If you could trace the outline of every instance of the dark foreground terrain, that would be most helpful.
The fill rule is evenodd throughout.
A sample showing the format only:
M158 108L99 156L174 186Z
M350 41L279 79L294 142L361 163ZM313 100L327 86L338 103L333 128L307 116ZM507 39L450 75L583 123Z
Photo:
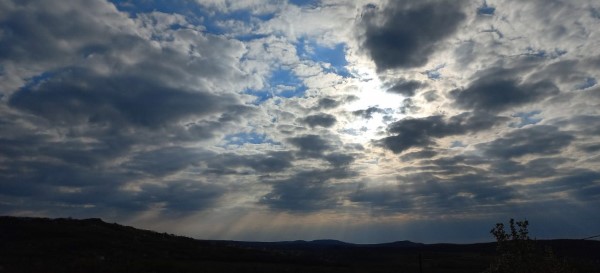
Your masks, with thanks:
M0 272L235 272L419 272L419 255L421 259L422 272L483 272L495 257L495 243L459 245L451 244L420 244L407 241L384 244L359 245L330 240L281 242L271 243L199 240L139 229L115 224L106 223L99 219L89 219L83 220L7 217L0 217ZM542 247L553 249L557 257L567 261L574 266L575 272L600 272L600 242L587 240L553 240L535 242Z

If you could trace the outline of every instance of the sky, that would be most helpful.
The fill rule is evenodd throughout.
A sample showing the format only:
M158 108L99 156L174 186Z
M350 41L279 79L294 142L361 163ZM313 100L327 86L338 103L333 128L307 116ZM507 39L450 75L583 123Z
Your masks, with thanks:
M401 240L464 243L494 240L489 231L498 221L529 219L532 238L579 238L600 234L600 66L600 2L589 0L452 0L355 1L339 0L111 0L0 0L0 211L1 215L84 218L99 217L106 221L204 239L264 241L334 239L358 243L377 243Z

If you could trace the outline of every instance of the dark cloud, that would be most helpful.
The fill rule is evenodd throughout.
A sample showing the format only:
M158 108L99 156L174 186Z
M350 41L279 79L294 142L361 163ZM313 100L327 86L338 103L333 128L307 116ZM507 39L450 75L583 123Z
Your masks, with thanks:
M408 173L417 173L424 177L432 176L443 181L450 181L459 182L463 178L472 178L472 174L481 177L482 181L493 181L500 184L507 182L501 179L502 175L493 172L486 166L494 163L495 161L483 156L470 154L462 154L451 156L440 156L444 153L439 152L437 159L425 159L410 167L403 168L402 171Z
M79 140L67 140L59 142L53 141L49 138L45 139L40 139L34 142L28 141L17 144L13 142L15 151L14 158L24 157L39 158L45 157L60 161L67 164L72 164L87 167L92 167L99 164L102 164L110 160L127 154L133 143L133 139L125 136L119 136L113 137L109 136L105 136L98 134L96 142L89 143Z
M292 158L289 152L274 152L264 156L258 156L257 158L249 157L245 157L249 161L247 165L257 171L262 172L277 172L282 171L292 166Z
M569 174L537 183L532 185L528 185L524 186L524 189L529 191L531 195L541 194L545 195L561 193L567 193L581 201L596 201L600 193L600 172L586 169L573 169Z
M188 43L195 37L193 48L202 48L203 58L193 58L189 52L180 52L169 46L156 47L156 42L163 38L157 37L151 42L144 34L158 23L144 25L147 29L134 29L131 19L118 12L112 3L105 1L90 1L86 3L67 1L52 4L43 2L35 3L17 1L6 5L0 24L3 33L8 33L0 41L0 60L27 68L26 72L29 82L9 98L9 105L54 121L54 125L74 125L71 123L92 123L101 126L105 123L126 123L147 127L158 127L187 118L216 113L240 115L234 97L211 95L197 79L225 79L235 75L230 66L238 61L227 54L234 51L239 44L218 36L207 35L185 29L165 29L170 40L181 38L184 31L187 38L177 42ZM23 76L8 74L9 78ZM11 93L15 90L3 90Z
M389 109L384 109L373 106L366 109L358 110L352 112L353 115L356 116L361 117L365 119L369 119L373 118L373 114L377 113L384 114L385 114L389 112Z
M552 63L533 73L533 77L540 78L551 79L564 84L575 85L579 84L585 80L588 75L585 71L579 71L582 67L580 60L570 60L563 60Z
M128 162L124 163L124 167L130 170L142 173L160 177L176 172L198 163L203 160L210 158L213 154L196 148L176 147L165 147L156 150L148 151L139 153L133 156Z
M459 135L486 130L506 119L479 112L466 112L446 119L442 116L433 116L422 118L407 118L390 124L387 129L388 133L393 135L377 141L378 144L396 153L400 153L412 147L426 147L434 143L436 138L441 138L454 135Z
M158 205L163 206L167 213L176 213L197 212L212 206L219 198L226 193L227 189L217 185L205 183L197 181L177 181L173 182L169 182L164 185L147 184L142 186L140 191L134 195L134 201L149 207L153 205Z
M138 212L143 208L132 202L132 196L119 188L126 182L136 178L118 169L107 169L99 166L89 167L40 160L30 159L28 160L14 160L7 166L11 170L0 170L0 180L4 181L0 185L0 194L14 201L6 204L15 211L23 210L23 205L29 206L36 211L53 211L60 215L70 209L86 210L87 213L105 213L112 210L119 214L127 214L133 212Z
M336 123L337 119L333 115L320 113L322 114L310 115L308 116L302 120L303 122L311 127L315 127L319 126L327 128L331 127Z
M83 69L69 69L57 73L50 78L24 88L12 95L9 101L9 105L32 113L50 120L58 124L105 123L118 123L149 127L158 127L187 118L214 113L225 108L222 103L231 100L217 97L208 93L173 88L151 79L127 75L114 75L110 77L104 77Z
M222 122L211 120L200 120L198 121L190 122L181 127L171 128L175 134L177 140L184 141L198 141L210 139L214 138L219 131L225 124Z
M239 167L249 167L260 173L265 173L280 172L292 166L293 156L291 152L270 152L266 154L248 155L224 154L211 159L208 163L208 168L215 171L222 170L227 170Z
M4 194L10 193L15 195L30 196L51 194L59 187L84 187L96 184L102 185L105 187L113 187L124 181L127 176L118 172L103 172L99 170L57 162L52 163L40 161L28 160L14 160L5 166L10 170L2 169L0 173L3 182L2 185Z
M560 131L557 127L546 125L537 125L516 130L509 133L505 136L494 140L488 143L480 144L476 146L488 155L503 158L511 158L518 157L530 154L547 155L558 154L564 148L570 144L576 137L567 132Z
M142 184L139 190L133 191L122 189L129 182L137 181L154 177L161 178L199 162L207 155L179 147L165 148L154 151L140 153L127 162L118 166L99 164L90 165L48 161L47 157L39 156L20 159L15 156L6 169L0 169L0 178L3 182L0 186L1 195L10 196L16 203L7 207L18 210L24 202L37 209L53 211L59 215L71 210L77 210L83 213L98 215L113 214L125 216L131 213L138 213L154 206L162 206L170 212L187 212L201 210L214 203L221 195L225 194L226 189L220 186L207 184L199 181L175 182L148 184Z
M410 98L405 98L402 102L402 106L400 107L399 108L400 113L407 115L408 114L416 112L421 108L417 106L416 106L412 99Z
M424 93L423 92L423 96L427 102L432 102L438 99L439 97L436 92L435 90L431 90Z
M455 32L459 24L466 16L462 11L461 2L457 1L392 1L380 11L369 9L363 13L362 23L365 31L363 46L375 62L379 71L394 68L408 68L424 66L428 61L429 57L435 50L438 43Z
M347 95L349 96L345 96L343 100L344 103L348 103L359 100L360 98L354 95Z
M431 158L437 155L438 154L435 150L425 149L420 151L408 153L400 157L401 160L407 162L405 161L410 161L427 158Z
M57 3L18 1L6 5L0 23L0 27L5 34L0 42L0 60L5 60L20 65L27 65L29 69L40 73L74 64L87 65L98 65L105 61L111 71L128 70L128 65L124 62L125 56L144 69L135 72L140 76L161 81L181 83L189 81L189 77L206 76L221 78L232 76L231 63L237 61L227 54L235 50L239 43L215 35L207 35L184 28L170 29L169 23L162 29L155 29L158 20L151 14L140 14L145 20L143 27L136 28L132 19L117 11L113 3L101 0L93 0L85 3L74 1L64 1ZM152 43L167 39L172 41L185 35L189 38L198 37L191 46L190 52L180 52L168 46L158 48ZM189 53L196 53L199 47L204 58L190 58ZM152 37L146 36L149 32L154 32Z
M0 21L0 27L5 34L0 41L0 60L9 60L19 62L50 63L59 64L77 58L85 53L91 53L92 49L101 50L107 48L105 38L113 38L105 24L96 24L90 21L90 17L102 18L108 20L117 19L118 14L110 11L111 4L101 1L90 1L84 4L73 1L67 1L53 4L45 3L33 3L29 1L15 1L11 3L3 1L2 5L3 15ZM80 43L66 45L63 41L76 41ZM112 22L106 21L107 25Z
M513 160L501 159L491 161L490 168L490 172L500 175L508 175L516 179L523 178L540 178L551 177L559 174L558 169L560 165L568 161L568 159L562 158L537 158L523 164Z
M321 98L318 102L318 108L321 109L331 109L335 108L341 104L340 102L334 99L330 98Z
M422 87L427 86L423 83L418 81L411 80L407 81L401 80L396 83L390 88L387 91L389 92L403 95L407 97L411 97L414 96L415 92Z
M400 190L399 186L383 186L381 187L361 188L349 196L350 201L363 204L367 204L371 209L380 210L385 210L397 213L405 213L414 209L415 206L414 201L411 197Z
M331 148L330 144L324 139L318 135L306 135L298 137L290 138L289 137L288 142L299 149L300 149L300 154L315 156L319 156Z
M355 159L356 158L352 155L339 153L331 153L333 154L329 154L324 157L327 161L335 167L341 167L346 166L352 163Z
M454 98L457 105L462 108L478 111L486 111L497 112L505 110L515 106L519 106L527 103L538 102L548 97L559 93L558 87L551 82L544 80L531 83L520 81L513 72L502 69L490 69L487 71L481 72L478 78L473 81L467 88L459 90L454 90L450 93Z
M600 135L600 117L595 115L576 115L569 118L557 120L553 121L553 124L557 126L562 128L567 127L575 127L575 130L580 134L588 136L596 136Z
M587 153L596 153L600 151L600 143L596 143L598 144L590 144L582 145L578 148L581 150Z
M0 168L1 195L14 201L10 207L15 211L21 211L20 204L26 203L35 211L56 211L60 217L75 209L90 215L115 215L143 211L157 205L168 211L191 211L204 209L226 192L224 188L197 181L169 182L166 178L189 167L215 159L215 155L198 148L188 148L190 143L209 139L219 135L225 127L252 117L254 107L242 104L231 92L215 92L212 81L219 82L224 89L231 87L230 80L240 75L231 67L239 62L236 51L242 48L238 41L185 28L161 29L163 36L145 37L154 25L136 25L136 21L147 14L132 19L117 11L112 3L105 1L64 1L57 3L26 1L1 1L0 30L3 34L0 40L0 76L25 84L10 90L0 90L6 94L0 106L0 161L11 161L8 169ZM287 162L269 162L270 156L251 163L256 170L281 169ZM155 186L141 184L139 191L125 190L130 182L151 181ZM3 69L6 62L19 69L20 73ZM189 45L191 53L176 47Z
M260 199L260 203L268 206L273 209L295 212L308 212L320 210L333 209L340 205L341 200L341 196L338 196L340 189L334 184L329 182L334 179L341 179L351 177L354 173L346 170L335 168L336 169L306 171L297 173L287 179L269 182L272 186L271 192L265 195Z
M362 187L350 196L351 201L368 204L375 210L391 211L407 213L416 213L422 216L446 214L462 214L471 209L486 207L490 208L503 205L507 201L516 197L516 192L511 188L494 179L489 178L482 173L457 175L450 178L444 178L424 172L401 176L397 184L372 187Z

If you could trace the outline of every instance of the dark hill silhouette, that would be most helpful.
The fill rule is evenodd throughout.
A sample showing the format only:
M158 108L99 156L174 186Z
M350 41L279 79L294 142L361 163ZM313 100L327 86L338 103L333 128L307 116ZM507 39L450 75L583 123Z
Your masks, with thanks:
M355 244L332 240L273 242L253 242L201 240L108 223L96 218L82 220L11 217L0 217L0 272L235 272L418 272L418 258L421 254L424 272L480 272L486 269L495 254L495 243L469 244L425 244L403 241L381 244ZM600 242L591 240L554 240L537 242L543 245L552 246L557 254L573 261L580 266L580 272L600 272Z

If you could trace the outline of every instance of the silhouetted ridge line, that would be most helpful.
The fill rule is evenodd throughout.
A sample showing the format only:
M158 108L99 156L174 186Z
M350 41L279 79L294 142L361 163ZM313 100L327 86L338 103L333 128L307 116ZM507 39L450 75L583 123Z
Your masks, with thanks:
M598 235L588 237L581 239L584 240L591 239L600 237L600 234Z
M335 272L418 272L418 253L422 256L424 272L470 273L481 272L487 268L496 254L496 243L465 244L426 244L403 241L381 244L356 244L327 239L308 241L266 242L253 242L214 240L200 240L105 222L98 218L77 220L68 218L53 219L0 216L0 272L43 272L47 273L106 272L265 272ZM581 272L600 272L600 248L600 242L593 240L547 240L535 242L541 245L552 247L560 257L566 257L586 266Z

